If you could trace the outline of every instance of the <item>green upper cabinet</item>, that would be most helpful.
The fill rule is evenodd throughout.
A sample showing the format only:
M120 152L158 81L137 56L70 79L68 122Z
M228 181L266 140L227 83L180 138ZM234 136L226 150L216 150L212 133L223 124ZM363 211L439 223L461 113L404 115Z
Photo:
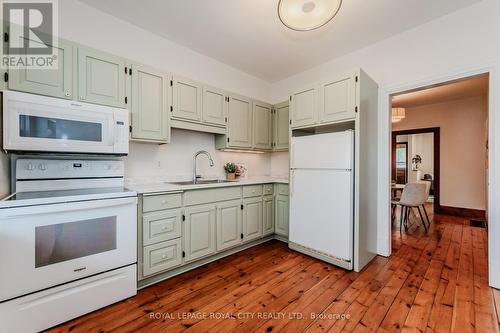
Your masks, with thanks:
M228 105L227 100L227 94L222 90L213 87L203 86L203 107L202 111L203 117L203 122L210 124L224 126L226 125L227 117L227 109Z
M354 119L356 115L355 110L355 82L356 74L351 74L353 75L340 76L320 85L320 103L319 108L320 110L319 119L321 123L327 123L350 119Z
M318 89L316 85L314 85L297 91L292 94L290 98L291 104L291 124L292 128L306 126L315 124L317 120L318 101Z
M166 143L170 142L170 126L169 97L170 79L169 75L148 67L134 64L131 73L131 111L132 119L131 123L132 129L131 138L133 139Z
M84 47L78 47L78 86L79 100L86 102L117 107L126 107L125 96L125 82L127 74L125 70L126 65L126 61L122 58L88 48Z
M272 132L272 106L268 104L262 102L254 101L253 106L253 147L257 149L261 149L268 150L272 149Z
M173 109L172 116L175 118L194 121L201 121L202 117L202 85L189 79L178 76L173 76Z
M229 97L228 110L227 147L234 148L252 148L252 103L250 99L241 96L231 95Z
M73 99L73 55L74 49L73 44L59 39L56 53L57 59L57 68L53 69L34 69L30 68L16 69L9 69L8 89L43 95L68 99ZM33 43L36 41L30 41Z
M289 144L289 105L288 101L282 103L275 105L274 109L273 118L273 122L274 130L273 128L274 140L274 151L284 151L288 150Z

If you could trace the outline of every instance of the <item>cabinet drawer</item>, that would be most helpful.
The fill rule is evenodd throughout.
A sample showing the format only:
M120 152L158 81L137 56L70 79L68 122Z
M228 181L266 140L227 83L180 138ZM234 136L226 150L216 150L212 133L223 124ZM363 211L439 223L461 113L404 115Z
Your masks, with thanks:
M244 198L249 197L262 196L263 192L263 186L261 185L253 185L249 186L244 186L243 189L243 196Z
M186 191L184 195L184 205L187 206L218 202L221 201L227 201L241 198L241 186L235 186L233 187L220 188L210 189L206 189L194 190Z
M177 193L173 194L169 194L149 196L143 196L143 212L147 212L166 209L177 208L182 206L182 202L181 193Z
M263 187L263 195L272 195L274 192L274 188L273 184L264 184Z
M160 211L158 212L143 214L143 245L150 245L180 237L181 235L181 224L182 214L180 209L176 209L172 210Z
M143 276L146 276L158 273L165 270L175 267L182 264L182 251L181 238L144 247L143 256Z
M278 194L283 195L289 195L289 185L287 184L278 184Z

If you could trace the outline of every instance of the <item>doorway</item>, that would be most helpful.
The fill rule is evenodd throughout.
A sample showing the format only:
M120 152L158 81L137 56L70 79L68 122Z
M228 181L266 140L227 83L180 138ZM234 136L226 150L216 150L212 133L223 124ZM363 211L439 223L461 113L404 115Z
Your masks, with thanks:
M411 183L425 183L427 194L423 205L432 209L432 215L439 214L462 217L465 224L480 225L480 221L487 229L488 187L488 108L489 74L484 74L420 88L391 95L391 186L392 204L399 198L394 196L394 188L403 191L405 185ZM394 229L394 214L391 214L391 224ZM424 221L418 221L423 231ZM415 220L420 220L417 214L413 214Z

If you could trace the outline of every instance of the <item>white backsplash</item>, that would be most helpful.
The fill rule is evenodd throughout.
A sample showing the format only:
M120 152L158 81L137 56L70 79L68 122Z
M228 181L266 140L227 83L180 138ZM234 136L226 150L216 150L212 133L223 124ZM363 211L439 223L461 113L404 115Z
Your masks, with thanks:
M206 150L211 154L215 163L215 167L210 167L207 157L203 155L198 156L198 173L204 177L217 178L225 177L223 166L226 162L232 162L245 163L248 168L248 177L272 176L271 154L222 152L215 149L215 136L211 134L177 129L172 129L171 144L160 145L147 143L130 142L129 156L124 157L125 167L125 176L128 183L147 183L161 181L174 181L191 179L193 171L193 155L200 150Z

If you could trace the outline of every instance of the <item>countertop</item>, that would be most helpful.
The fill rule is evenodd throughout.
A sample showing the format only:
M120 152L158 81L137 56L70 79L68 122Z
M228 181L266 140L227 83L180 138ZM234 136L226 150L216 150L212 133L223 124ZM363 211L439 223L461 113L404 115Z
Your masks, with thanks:
M288 179L273 177L254 177L256 178L251 178L221 183L186 185L178 185L169 183L165 181L142 183L137 183L127 184L126 187L131 190L135 191L139 194L143 194L163 192L174 192L210 188L215 188L236 186L251 185L271 183L277 183L288 184Z

